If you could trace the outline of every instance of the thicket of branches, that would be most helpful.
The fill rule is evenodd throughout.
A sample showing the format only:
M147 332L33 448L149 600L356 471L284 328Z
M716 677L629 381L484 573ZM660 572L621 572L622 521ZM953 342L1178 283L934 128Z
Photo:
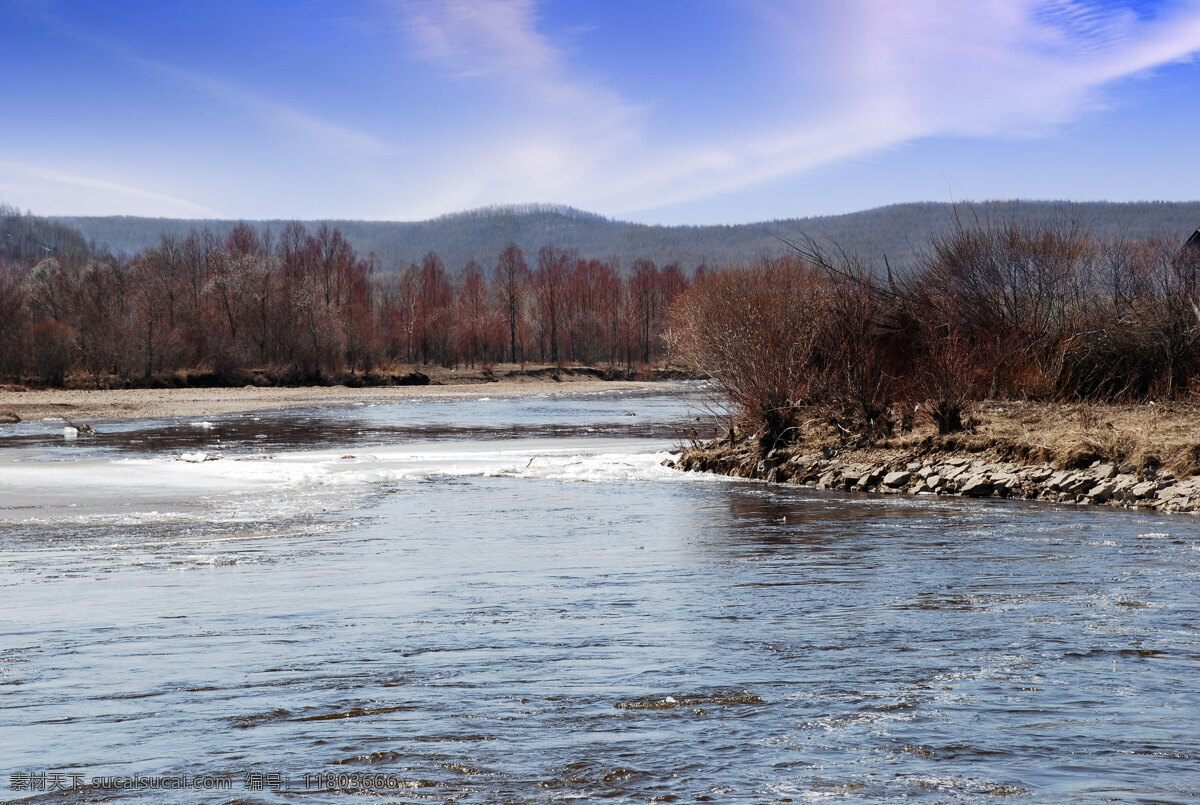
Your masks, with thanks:
M949 233L931 239L914 268L901 276L871 270L853 256L810 239L797 244L794 256L704 275L679 299L673 311L671 337L677 356L717 379L748 430L759 433L766 448L800 435L798 412L816 407L849 438L870 437L928 418L944 433L963 429L971 403L987 398L1112 401L1176 398L1200 391L1200 247L1162 241L1101 238L1070 224L1035 225L959 222Z
M72 374L138 384L182 370L207 372L215 382L237 382L249 370L268 370L284 381L307 382L401 364L485 365L503 361L635 366L660 359L666 307L688 284L678 268L638 260L625 277L615 264L583 259L576 252L545 246L530 262L519 248L510 244L487 268L473 261L452 271L431 251L417 264L385 271L374 256L361 257L337 229L288 224L277 235L240 224L222 238L201 229L182 236L164 234L158 244L129 258L93 254L85 248L55 249L24 236L19 249L0 250L0 377L61 386Z

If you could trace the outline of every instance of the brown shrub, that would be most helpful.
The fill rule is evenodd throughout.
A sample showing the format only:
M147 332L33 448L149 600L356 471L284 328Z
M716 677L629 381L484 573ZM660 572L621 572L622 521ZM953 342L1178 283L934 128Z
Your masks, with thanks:
M791 438L796 426L794 404L809 399L814 385L813 356L818 333L818 314L824 298L822 277L799 258L791 256L778 259L764 259L746 269L710 272L679 297L673 308L668 339L674 356L714 379L743 426L760 434L767 449Z
M919 402L917 412L936 426L939 434L943 435L966 430L966 415L971 405L982 398L985 393L992 357L986 348L969 340L959 327L951 323L938 324L925 321L920 328L921 342L910 383Z
M67 374L74 362L75 346L75 333L72 328L62 323L50 320L44 320L33 326L31 332L32 364L31 368L34 374L42 378L48 385L62 387Z
M889 314L889 298L871 283L866 275L855 273L834 274L820 317L819 350L820 382L818 399L827 405L837 424L851 437L861 434L872 436L891 432L893 425L893 406L896 396L896 384L906 347L891 325Z

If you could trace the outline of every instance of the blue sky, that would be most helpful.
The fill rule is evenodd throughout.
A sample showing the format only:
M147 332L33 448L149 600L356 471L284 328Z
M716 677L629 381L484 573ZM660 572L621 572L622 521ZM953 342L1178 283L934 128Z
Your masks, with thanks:
M1014 198L1088 200L1195 200L1200 191L1200 0L1126 3L1115 0L653 0L360 0L73 2L66 0L0 0L0 201L41 214L124 214L174 217L420 219L485 205L534 202L567 204L621 219L670 224L730 223L845 212L906 201Z

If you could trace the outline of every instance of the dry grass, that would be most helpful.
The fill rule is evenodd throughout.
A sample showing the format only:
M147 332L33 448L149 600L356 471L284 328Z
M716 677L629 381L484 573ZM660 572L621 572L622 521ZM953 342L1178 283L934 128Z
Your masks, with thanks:
M1126 472L1139 473L1149 469L1169 470L1180 477L1200 474L1200 405L1183 402L1128 404L1008 402L987 402L978 404L971 410L972 427L964 433L940 435L932 424L918 425L914 430L874 440L853 440L824 422L815 411L807 413L806 436L792 449L809 450L822 447L869 452L888 452L916 457L940 453L972 453L988 459L1018 463L1051 464L1061 469L1079 469L1098 461L1112 464Z

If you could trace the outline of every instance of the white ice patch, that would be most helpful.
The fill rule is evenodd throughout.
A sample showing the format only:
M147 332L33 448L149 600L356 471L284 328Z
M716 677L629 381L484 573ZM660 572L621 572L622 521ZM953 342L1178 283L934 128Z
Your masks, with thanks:
M348 486L410 483L440 478L479 477L506 477L585 482L678 479L682 475L660 465L670 454L661 443L641 440L575 441L565 445L563 440L524 440L514 449L511 442L486 442L466 449L461 443L423 445L418 449L375 448L367 453L292 453L277 455L269 462L247 467L224 466L211 471L216 475L253 482L294 486Z
M219 460L222 456L204 451L196 451L194 452L186 452L179 455L179 460L192 463L197 463L205 461Z
M401 447L376 447L361 452L349 446L336 451L292 451L272 455L220 456L202 451L149 458L41 462L37 461L0 461L0 522L110 523L166 523L196 520L231 522L318 512L349 505L373 488L465 477L522 478L560 482L604 483L634 481L698 481L700 473L680 473L660 465L670 454L668 441L637 439L537 439L424 443Z

